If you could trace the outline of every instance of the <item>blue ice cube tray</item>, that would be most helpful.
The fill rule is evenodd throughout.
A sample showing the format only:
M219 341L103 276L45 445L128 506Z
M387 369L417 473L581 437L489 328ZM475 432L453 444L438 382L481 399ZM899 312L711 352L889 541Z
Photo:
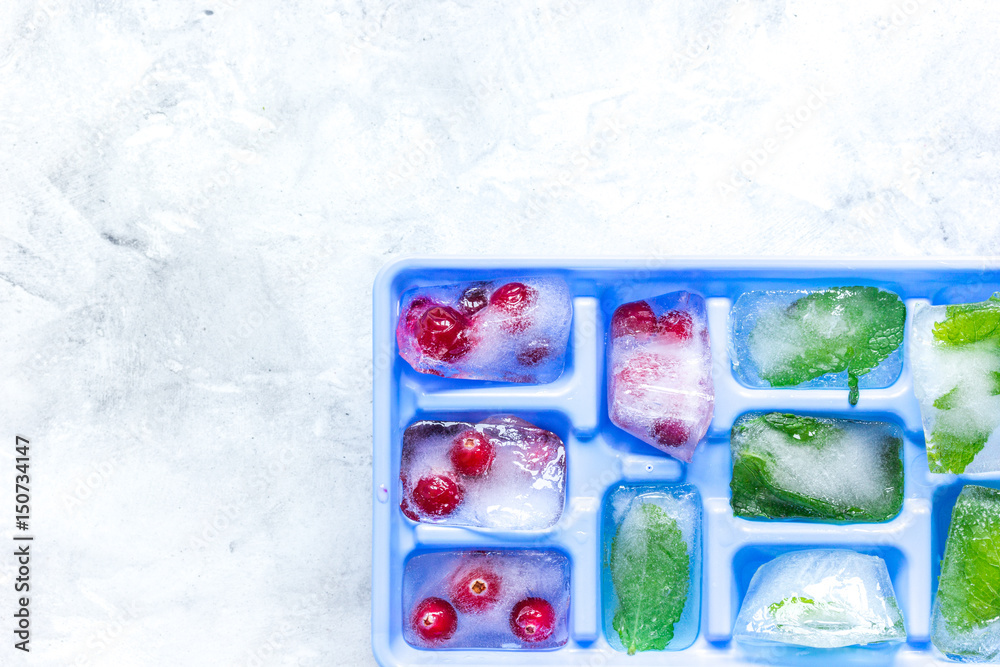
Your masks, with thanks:
M674 259L554 260L427 257L397 260L380 271L374 286L373 364L374 372L372 635L375 656L381 665L653 665L833 664L954 665L929 643L931 610L952 507L964 483L1000 487L1000 474L932 474L928 471L919 406L913 392L908 353L904 355L900 377L888 387L862 389L858 406L849 407L847 387L762 389L743 386L733 372L730 355L730 309L740 294L753 290L819 289L845 285L872 285L898 293L907 305L906 348L914 303L946 304L981 301L1000 289L1000 262L993 259L947 260ZM774 410L897 423L904 433L905 500L900 515L887 523L835 525L818 523L754 521L735 518L729 505L731 467L729 435L733 422L745 412ZM413 523L400 513L399 465L403 430L416 419L476 420L498 413L513 413L562 437L567 449L566 503L561 521L547 530L501 531ZM567 280L573 297L573 323L566 369L558 380L541 386L440 378L415 372L398 354L394 337L400 294L413 287L551 274ZM402 575L407 558L423 552L470 548L544 548L562 551L571 559L569 642L554 650L430 650L413 648L403 640ZM601 624L602 510L606 493L621 484L693 484L703 504L701 581L700 627L693 645L678 651L640 653L631 657L612 648ZM606 335L612 312L619 304L679 290L696 292L707 300L715 389L715 414L706 438L690 464L682 464L615 427L608 418L605 369ZM751 654L732 641L733 624L753 573L767 560L791 550L818 547L848 548L884 558L905 618L908 641L892 650L776 651L770 655Z

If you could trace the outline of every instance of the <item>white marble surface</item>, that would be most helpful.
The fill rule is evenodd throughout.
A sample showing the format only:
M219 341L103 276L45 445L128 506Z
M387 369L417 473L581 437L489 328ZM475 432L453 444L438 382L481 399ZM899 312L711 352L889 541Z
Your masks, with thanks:
M671 254L990 254L997 253L999 5L983 0L958 4L929 0L634 2L355 2L254 0L93 2L10 0L0 3L0 317L3 478L11 478L14 433L33 440L33 665L369 665L371 283L379 266L402 253L667 256ZM28 663L10 647L12 557L0 558L0 663Z

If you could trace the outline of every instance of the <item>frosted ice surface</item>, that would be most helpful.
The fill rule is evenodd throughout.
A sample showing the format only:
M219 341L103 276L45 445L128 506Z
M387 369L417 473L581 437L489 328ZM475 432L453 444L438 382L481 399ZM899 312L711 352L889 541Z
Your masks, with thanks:
M713 415L714 393L706 312L703 297L686 292L675 292L654 298L622 305L614 313L609 334L608 358L609 400L610 418L614 424L647 443L683 461L690 461L696 447L707 431Z
M566 457L564 444L558 436L513 416L499 415L474 425L462 422L420 421L409 426L404 434L400 475L402 491L401 510L409 517L417 521L512 530L544 529L556 523L563 512ZM467 474L456 465L453 454L471 432L482 435L491 453L487 469L476 475ZM444 501L436 503L439 511L428 511L427 494L421 490L421 481L444 478L446 487Z
M819 549L790 552L777 557L761 566L752 578L735 625L734 639L749 643L774 642L819 648L830 648L905 640L904 623L884 561L880 558L840 549Z
M572 317L572 306L569 288L563 280L554 278L519 278L519 279L476 282L413 289L403 294L396 331L397 343L401 355L416 371L447 377L527 383L546 383L557 379L563 371Z
M410 645L426 648L450 649L465 648L520 649L543 649L561 646L567 643L570 588L570 574L568 557L554 550L513 550L436 552L420 554L409 559L403 575L403 636ZM541 598L552 606L555 618L552 634L543 641L523 642L510 629L510 615L516 603L527 598ZM446 641L428 642L418 635L413 626L413 613L421 601L433 597L442 598L455 609L457 624L454 634ZM495 587L495 595L491 595L480 608L463 605L463 584L479 578Z
M996 336L962 345L946 345L934 337L934 328L948 318L948 307L917 304L914 308L910 334L909 352L913 368L914 392L919 401L928 451L928 461L932 472L976 473L1000 471L1000 374L1000 350Z

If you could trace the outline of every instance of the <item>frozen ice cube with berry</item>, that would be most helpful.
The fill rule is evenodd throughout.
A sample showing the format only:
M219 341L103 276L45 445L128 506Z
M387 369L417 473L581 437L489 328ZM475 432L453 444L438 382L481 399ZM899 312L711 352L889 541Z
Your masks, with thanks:
M415 370L444 377L526 383L546 383L557 379L563 371L572 316L570 290L562 279L542 277L465 283L413 289L403 294L396 334L400 354Z
M680 291L619 306L613 314L609 333L608 360L609 413L613 423L636 437L682 461L690 461L696 447L707 431L713 415L714 392L706 310L704 298L688 292Z
M407 561L403 579L403 633L407 643L422 648L441 649L480 648L505 649L547 649L564 645L568 640L569 564L566 555L550 550L497 550L493 551L455 551L418 554Z
M402 494L400 508L406 516L416 521L454 525L516 530L546 529L560 519L564 503L565 447L557 435L511 415L498 415L477 423L418 420L404 431L400 475Z

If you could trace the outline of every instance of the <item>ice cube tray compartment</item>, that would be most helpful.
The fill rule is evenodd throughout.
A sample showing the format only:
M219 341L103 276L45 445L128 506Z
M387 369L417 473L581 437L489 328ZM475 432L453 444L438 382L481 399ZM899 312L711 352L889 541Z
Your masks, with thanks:
M907 305L908 320L917 299L936 304L984 300L1000 288L1000 264L981 260L935 261L695 260L517 260L427 258L399 260L382 270L374 287L374 377L372 637L376 657L382 665L651 665L724 665L761 664L731 641L732 627L753 571L768 558L799 548L846 547L885 558L905 619L909 640L896 650L837 653L847 664L952 665L929 644L930 615L938 568L955 498L965 482L1000 487L999 474L932 475L927 469L922 426L905 352L900 377L888 387L862 389L858 406L849 408L846 389L763 389L744 386L733 373L729 353L729 313L735 299L746 290L818 289L841 285L872 285L898 293ZM729 428L745 412L772 410L897 423L904 433L905 500L901 513L888 523L839 525L735 519L729 506ZM472 422L496 413L511 413L559 435L567 448L566 505L557 525L540 531L502 531L415 524L400 514L398 477L403 429L417 419L458 419ZM548 385L521 385L439 378L414 372L395 349L395 324L400 294L415 286L543 274L563 277L571 288L574 312L566 369L559 379ZM571 562L569 640L564 647L550 651L416 650L402 639L402 571L409 555L429 550L474 548L541 548L564 552ZM608 489L622 483L687 483L697 488L703 503L700 629L695 644L681 651L643 653L630 657L611 648L601 629L601 506ZM685 466L616 428L607 417L605 330L616 305L677 290L688 290L706 297L712 348L716 411L706 441ZM772 652L774 660L793 660L780 652Z

